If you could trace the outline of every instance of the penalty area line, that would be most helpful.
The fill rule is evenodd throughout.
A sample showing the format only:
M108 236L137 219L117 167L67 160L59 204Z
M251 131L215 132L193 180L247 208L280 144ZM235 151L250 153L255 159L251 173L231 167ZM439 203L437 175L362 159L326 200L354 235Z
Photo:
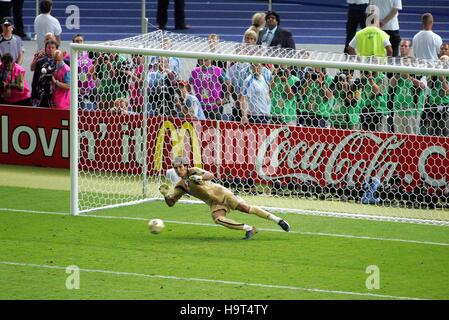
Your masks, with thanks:
M265 284L235 281L222 280L188 277L182 277L166 275L160 275L146 274L131 272L124 272L108 270L79 268L79 272L96 273L121 276L128 276L155 279L162 279L183 281L196 282L219 284L238 286L246 286L263 288L288 290L312 292L318 293L335 294L370 297L375 298L381 298L405 300L429 300L421 298L379 294L369 293L334 290L330 290L314 288L309 288L293 286ZM0 261L0 265L5 265L22 267L26 267L46 269L66 270L68 267L37 264L6 261Z
M385 241L417 244L437 246L449 246L449 243L448 243L414 240L405 239L389 238L375 237L354 235L317 232L293 231L288 232L290 233L304 235L319 236L343 238L367 240ZM98 218L100 219L123 220L146 221L149 219L148 218L130 217L98 215L87 214L81 214L76 217ZM69 215L68 213L56 212L25 210L16 209L0 208L0 211L38 214L59 215ZM215 224L195 222L168 220L164 219L165 222L169 223L187 225L191 225L211 227L222 227L222 226ZM279 229L263 228L257 228L261 231L276 232L284 233L284 231Z

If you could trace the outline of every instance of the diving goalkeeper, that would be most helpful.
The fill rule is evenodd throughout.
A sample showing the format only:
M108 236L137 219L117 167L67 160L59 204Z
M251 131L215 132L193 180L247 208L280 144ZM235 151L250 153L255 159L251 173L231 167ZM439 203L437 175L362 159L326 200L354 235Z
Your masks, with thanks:
M169 186L166 184L162 184L159 189L164 198L168 206L172 206L186 193L191 195L203 201L210 206L212 217L215 223L219 224L231 229L246 231L243 239L247 240L252 239L254 235L257 231L255 227L234 221L225 216L231 210L238 210L245 213L254 214L259 217L271 220L275 222L284 230L288 232L290 228L289 224L284 220L256 206L250 206L241 199L235 195L228 189L211 181L214 177L212 173L198 168L188 168L188 159L180 157L176 157L173 162L173 166L178 176L182 179L176 184L172 194L169 193Z

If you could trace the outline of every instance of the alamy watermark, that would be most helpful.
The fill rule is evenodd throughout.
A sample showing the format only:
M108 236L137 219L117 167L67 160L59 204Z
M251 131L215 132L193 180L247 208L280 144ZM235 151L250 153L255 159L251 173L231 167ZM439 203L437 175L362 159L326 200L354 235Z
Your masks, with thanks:
M80 270L78 266L74 265L71 265L66 268L66 274L69 274L66 279L65 285L68 290L79 289L80 289Z
M380 288L380 270L378 266L376 265L369 265L364 272L370 275L366 278L365 285L368 290L372 290L374 289L379 290Z
M65 13L70 15L65 19L65 25L68 30L79 29L80 29L80 10L78 6L74 5L70 5L66 7L65 12Z

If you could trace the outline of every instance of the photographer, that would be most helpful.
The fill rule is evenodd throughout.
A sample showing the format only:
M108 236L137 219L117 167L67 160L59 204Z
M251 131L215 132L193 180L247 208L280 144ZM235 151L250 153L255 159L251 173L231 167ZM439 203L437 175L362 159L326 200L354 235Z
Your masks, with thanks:
M7 52L1 59L2 64L0 66L0 94L1 102L6 104L13 105L32 106L32 102L29 88L27 83L25 79L25 69L21 66L13 61L13 57Z
M422 112L424 108L425 98L425 90L427 86L426 76L418 76L411 74L396 74L390 79L390 84L394 91L393 107L394 113L394 117L393 119L395 132L409 134L419 134L419 125Z
M422 115L422 123L424 134L438 136L449 136L449 129L447 123L449 119L448 111L449 109L449 77L439 76L431 76L428 81L428 85L430 92L425 105L425 109ZM448 56L441 56L440 61L449 61Z
M123 98L128 99L129 93L129 76L132 67L130 63L129 70L125 74L125 65L127 65L127 58L121 55L115 54L97 53L93 53L88 57L92 59L93 63L89 71L92 78L95 81L97 89L97 110L109 110L114 106L114 102L119 98Z
M174 108L175 104L175 90L177 87L176 79L177 75L169 69L169 59L165 57L159 57L158 62L154 70L149 72L148 77L148 89L149 101L151 112L157 115L178 116L178 111Z
M179 81L178 83L179 89L178 96L179 97L175 98L176 106L181 114L182 113L185 118L190 118L194 120L207 120L202 109L201 104L195 95L191 94L190 88L190 84L186 81Z
M335 77L331 85L331 90L333 91L334 99L334 103L332 106L330 113L330 121L333 128L350 129L355 129L359 123L359 115L356 108L357 102L355 91L356 91L357 87L353 80L350 72L340 72Z
M330 110L334 100L333 93L330 88L333 78L326 74L325 70L318 68L310 69L305 72L305 80L302 87L302 102L299 109L301 113L300 123L306 126L319 127L328 127L329 123L328 119L330 114Z
M54 53L57 49L58 45L55 40L48 40L45 45L45 51L46 55L35 63L35 71L33 75L32 86L32 90L31 94L34 106L47 107L51 107L52 95L52 88L51 84L52 80L51 74L55 71L55 64L53 58Z
M292 125L296 125L297 119L297 105L296 94L298 93L300 86L300 80L296 76L292 75L288 66L280 66L275 69L273 80L271 83L271 105L272 121L275 123Z
M65 64L64 60L64 56L62 52L57 49L54 54L54 58L56 69L52 76L53 92L52 100L53 104L56 109L70 109L70 68Z
M362 90L361 97L357 105L357 112L360 112L361 116L360 117L361 129L371 131L387 131L387 123L388 109L387 105L388 95L388 86L389 82L388 79L384 73L372 72L363 71L360 81L360 86Z

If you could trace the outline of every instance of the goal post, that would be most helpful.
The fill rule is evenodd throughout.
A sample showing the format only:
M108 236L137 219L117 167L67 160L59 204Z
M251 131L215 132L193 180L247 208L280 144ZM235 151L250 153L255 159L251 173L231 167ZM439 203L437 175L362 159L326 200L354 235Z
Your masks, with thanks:
M449 85L449 63L443 60L434 62L408 58L358 58L337 53L271 48L234 42L220 41L163 31L157 31L134 37L97 44L71 44L71 213L75 214L162 199L157 189L161 182L176 182L176 177L170 169L173 156L187 156L192 165L201 167L215 174L217 182L227 186L248 202L278 211L422 223L449 224L449 170L449 127Z

